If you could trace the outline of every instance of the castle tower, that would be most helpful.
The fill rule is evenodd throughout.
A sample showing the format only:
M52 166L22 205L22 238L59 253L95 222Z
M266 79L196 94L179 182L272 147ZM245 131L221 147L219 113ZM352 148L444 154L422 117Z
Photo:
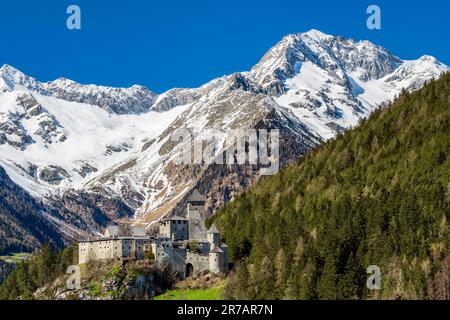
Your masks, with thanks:
M189 239L192 240L202 241L206 240L207 232L204 222L205 220L205 197L200 194L196 188L187 200L187 217L189 221Z
M188 240L188 235L189 223L185 218L177 216L173 216L171 217L162 219L159 223L159 232L160 236L167 238L172 239L172 241L179 241Z
M224 257L224 253L218 246L211 250L209 254L210 272L217 274L223 272Z
M212 250L216 247L219 247L220 245L220 234L215 225L213 224L207 233L207 240L210 244L210 250Z

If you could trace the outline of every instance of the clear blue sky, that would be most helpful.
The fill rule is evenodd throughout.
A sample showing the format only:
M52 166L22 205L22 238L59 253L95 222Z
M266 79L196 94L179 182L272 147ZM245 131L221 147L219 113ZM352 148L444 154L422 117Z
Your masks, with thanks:
M28 0L0 0L0 64L7 63L42 81L52 80L61 76L83 83L92 83L117 86L129 86L136 83L145 85L158 92L174 87L195 87L221 75L247 70L259 60L266 51L286 34L305 31L314 28L327 33L368 40L385 47L403 59L414 59L424 54L431 54L450 66L450 5L448 0L408 1L362 0L344 1L318 0L314 1L252 0L141 0L116 1L112 0ZM82 12L82 31L69 31L66 27L66 9L71 4L79 5ZM371 31L366 28L366 8L371 4L380 5L382 12L382 29Z

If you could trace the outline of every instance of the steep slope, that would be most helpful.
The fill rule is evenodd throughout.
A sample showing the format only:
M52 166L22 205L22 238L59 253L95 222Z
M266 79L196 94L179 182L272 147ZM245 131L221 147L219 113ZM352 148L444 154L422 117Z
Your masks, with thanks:
M20 252L33 250L45 242L48 242L60 247L64 245L64 239L57 225L52 222L48 217L45 209L42 204L33 199L29 194L10 180L3 168L0 167L0 255L11 252L16 251Z
M352 129L319 147L294 164L286 167L278 175L262 179L220 212L214 221L224 233L234 261L240 261L239 271L228 287L228 295L233 298L266 299L348 299L361 298L414 299L419 298L448 299L450 244L450 156L450 72L414 93L403 92L391 106L377 110L357 128ZM367 268L374 264L382 270L381 290L370 291L366 288Z
M145 102L138 97L133 97L123 92L129 89L108 89L104 87L94 90L92 86L73 85L72 96L65 95L58 91L54 95L44 91L34 91L34 87L44 87L38 85L17 70L13 71L11 67L3 67L8 73L3 72L3 77L13 78L13 76L28 86L15 84L12 91L0 92L0 162L15 181L35 196L56 193L64 189L81 187L86 177L102 170L109 168L135 151L140 150L147 140L154 138L159 134L184 110L183 106L174 108L164 113L150 111L134 115L140 109L131 109L134 103ZM119 108L122 102L122 107L128 106L128 114L119 114L110 110ZM97 105L87 104L92 95L103 101ZM104 92L112 92L110 97ZM68 100L63 100L57 97L63 97ZM130 88L131 93L136 90ZM85 101L86 103L72 101ZM53 82L49 87L53 87Z
M66 192L64 196L52 201L48 199L41 200L34 198L25 190L11 180L1 166L0 168L0 255L16 252L31 252L46 243L58 248L63 247L76 239L97 233L113 221L122 218L127 218L133 216L133 211L119 200L95 194L78 192Z

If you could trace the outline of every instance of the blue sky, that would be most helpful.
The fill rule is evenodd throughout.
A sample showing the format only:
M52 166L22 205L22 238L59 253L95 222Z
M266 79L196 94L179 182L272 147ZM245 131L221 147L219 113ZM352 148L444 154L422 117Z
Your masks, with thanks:
M450 66L450 5L448 0L408 1L366 1L362 0L344 1L320 0L316 1L216 0L130 0L126 1L102 0L42 0L38 1L0 0L0 64L7 63L42 81L52 80L61 76L83 83L92 83L116 86L129 86L136 83L146 85L152 90L159 92L175 87L195 87L221 75L247 70L259 60L266 51L286 34L305 31L314 28L327 33L368 40L385 47L403 59L414 59L424 54L431 54ZM66 9L71 4L78 4L82 13L82 31L69 31L66 27ZM371 4L379 4L382 14L382 30L368 30L366 26L366 8Z

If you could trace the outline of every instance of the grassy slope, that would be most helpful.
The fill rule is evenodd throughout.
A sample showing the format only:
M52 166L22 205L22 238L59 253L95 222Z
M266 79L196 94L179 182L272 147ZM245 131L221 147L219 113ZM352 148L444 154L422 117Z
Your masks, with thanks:
M412 94L405 93L391 106L377 111L357 128L349 131L322 146L275 176L263 179L218 214L215 221L225 236L233 258L242 261L241 268L226 290L228 296L234 298L354 299L363 298L438 298L449 277L449 263L442 263L450 253L449 227L450 211L450 73ZM374 263L382 269L382 290L373 292L366 288L366 268Z
M11 253L10 255L4 256L0 256L0 260L2 260L9 263L18 263L22 261L27 260L31 258L31 254L27 253Z
M175 284L173 289L155 297L156 300L220 300L224 298L223 292L227 281L227 279L209 274L203 274L196 277L189 277Z
M159 296L155 297L155 300L222 300L222 295L223 287L216 287L208 289L184 290L172 290L165 293Z

